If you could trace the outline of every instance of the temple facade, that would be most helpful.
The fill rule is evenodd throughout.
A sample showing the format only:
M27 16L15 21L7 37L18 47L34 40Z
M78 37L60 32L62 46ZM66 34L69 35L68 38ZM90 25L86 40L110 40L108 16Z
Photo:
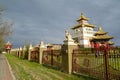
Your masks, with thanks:
M101 42L106 41L104 42L108 41L111 42L109 40L113 38L112 36L107 36L107 34L106 36L107 32L104 32L102 29L102 27L100 27L99 26L98 31L94 31L95 26L93 24L89 24L89 22L88 24L89 18L87 18L82 12L80 18L76 20L78 23L78 24L72 27L72 32L73 30L72 35L72 37L76 43L77 42L80 46L80 47L87 48L91 48L92 46L91 42L95 42L93 43L98 42L99 42L103 41Z

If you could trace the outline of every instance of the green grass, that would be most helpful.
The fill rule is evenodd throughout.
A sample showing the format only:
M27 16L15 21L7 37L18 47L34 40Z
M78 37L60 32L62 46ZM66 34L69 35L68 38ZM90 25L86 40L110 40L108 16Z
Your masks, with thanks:
M49 67L46 67L37 63L33 62L31 62L27 60L20 59L12 55L8 54L6 54L6 56L8 60L8 61L10 64L12 68L12 70L14 74L17 79L18 80L92 80L94 79L88 77L77 75L73 75L72 73L72 75L64 73L60 71L53 69Z

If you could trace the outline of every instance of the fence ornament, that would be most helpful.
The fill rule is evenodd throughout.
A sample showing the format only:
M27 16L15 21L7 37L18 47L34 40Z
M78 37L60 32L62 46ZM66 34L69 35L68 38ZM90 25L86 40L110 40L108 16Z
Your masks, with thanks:
M45 48L44 42L42 40L40 43L40 47Z
M73 40L71 35L68 29L67 31L66 29L65 33L65 37L64 44L65 44L69 45L67 44L72 45L77 45L74 40Z
M73 41L71 34L70 34L69 30L66 30L65 32L66 36L65 34L65 40L69 40Z
M29 49L30 50L32 50L33 49L32 44L30 44Z
M24 45L23 50L26 50L26 46L25 47Z

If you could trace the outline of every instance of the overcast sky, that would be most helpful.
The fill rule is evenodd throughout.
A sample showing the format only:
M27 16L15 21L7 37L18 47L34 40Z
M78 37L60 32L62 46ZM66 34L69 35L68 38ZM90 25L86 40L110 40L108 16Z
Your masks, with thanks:
M25 44L26 42L30 42L34 44L36 44L40 42L42 40L46 42L47 43L63 43L65 32L66 29L70 29L72 27L77 24L76 19L80 17L81 12L84 12L85 16L89 18L90 18L89 23L94 24L96 27L95 31L96 30L98 26L102 26L104 31L110 32L107 34L115 37L114 38L112 41L114 41L116 45L120 45L120 0L0 0L0 5L4 6L6 10L4 12L4 18L5 18L14 23L13 26L13 31L14 31L12 36L7 39L10 41L15 45L19 46Z

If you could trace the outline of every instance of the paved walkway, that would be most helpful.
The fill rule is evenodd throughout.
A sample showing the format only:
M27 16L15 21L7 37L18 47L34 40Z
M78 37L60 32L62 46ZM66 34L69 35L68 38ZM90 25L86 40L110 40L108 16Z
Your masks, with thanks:
M12 75L11 75L9 67L6 59L4 54L0 54L0 80L13 80L12 77Z

